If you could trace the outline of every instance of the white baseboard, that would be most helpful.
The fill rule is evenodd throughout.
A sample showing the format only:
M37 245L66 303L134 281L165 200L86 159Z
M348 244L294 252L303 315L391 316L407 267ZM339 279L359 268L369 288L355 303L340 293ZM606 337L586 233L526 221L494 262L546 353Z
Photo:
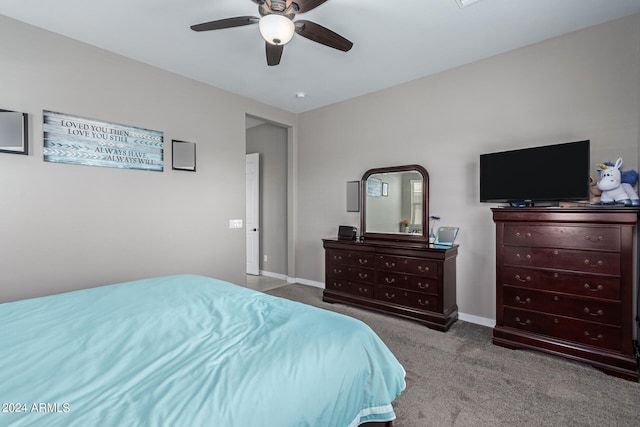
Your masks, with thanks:
M296 283L304 285L324 289L326 285L322 282L313 281L305 279L297 278L292 278L287 275L260 270L259 274L263 276L274 278L281 280L287 281L289 283Z
M290 283L291 283L287 275L277 273L267 272L269 271L260 270L259 274L263 276L274 278L281 280L284 280Z
M494 319L486 318L478 316L463 313L459 313L458 318L459 316L459 321L460 320L492 328L494 327L496 323Z
M302 284L308 286L324 289L326 285L322 282L313 281L305 279L297 278L290 283L297 283Z

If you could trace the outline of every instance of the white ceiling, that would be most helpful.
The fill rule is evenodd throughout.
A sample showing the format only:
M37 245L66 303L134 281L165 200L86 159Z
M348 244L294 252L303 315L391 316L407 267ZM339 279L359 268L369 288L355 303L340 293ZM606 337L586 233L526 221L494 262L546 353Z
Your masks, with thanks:
M31 24L273 106L296 113L303 112L435 73L579 29L640 12L640 0L481 0L462 9L452 0L330 0L313 10L295 17L313 21L335 31L353 42L354 46L348 53L338 51L296 35L285 48L280 65L273 67L266 66L264 42L256 25L198 33L189 30L191 25L218 19L246 15L258 16L257 5L250 0L112 0L97 3L85 0L0 0L0 13ZM296 98L296 92L305 92L305 98Z

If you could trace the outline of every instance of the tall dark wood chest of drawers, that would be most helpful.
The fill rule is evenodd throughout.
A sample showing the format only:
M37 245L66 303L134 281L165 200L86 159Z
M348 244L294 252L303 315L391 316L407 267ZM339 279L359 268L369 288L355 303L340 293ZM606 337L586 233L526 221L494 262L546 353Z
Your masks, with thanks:
M636 257L636 225L640 209L619 207L579 208L492 208L496 231L496 325L493 331L493 344L515 349L533 349L587 363L609 374L635 381L639 380L633 342L636 336L634 320L634 296L637 288Z
M330 239L324 239L323 243L325 250L325 262L326 287L323 294L323 300L332 303L338 302L379 311L401 317L419 321L432 329L447 331L458 318L458 310L456 302L456 267L457 245L442 249L419 243L376 241L357 241Z

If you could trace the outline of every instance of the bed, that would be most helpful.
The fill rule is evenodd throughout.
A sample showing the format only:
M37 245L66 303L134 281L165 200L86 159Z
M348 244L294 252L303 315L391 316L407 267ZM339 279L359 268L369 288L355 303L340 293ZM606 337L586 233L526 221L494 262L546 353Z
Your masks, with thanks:
M396 418L391 403L405 388L405 370L386 346L367 325L350 317L251 290L223 281L196 275L178 275L143 280L0 304L0 426L239 426L356 426L370 422L388 422Z

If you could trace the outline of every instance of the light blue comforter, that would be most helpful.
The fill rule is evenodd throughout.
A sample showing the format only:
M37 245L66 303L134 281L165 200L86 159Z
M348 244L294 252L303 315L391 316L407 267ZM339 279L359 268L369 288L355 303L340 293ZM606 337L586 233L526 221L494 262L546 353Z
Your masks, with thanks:
M365 421L390 420L395 418L391 403L405 387L403 368L382 341L362 322L342 315L257 292L218 280L192 275L179 275L131 282L4 304L0 308L0 426L218 426L223 427L355 426Z

